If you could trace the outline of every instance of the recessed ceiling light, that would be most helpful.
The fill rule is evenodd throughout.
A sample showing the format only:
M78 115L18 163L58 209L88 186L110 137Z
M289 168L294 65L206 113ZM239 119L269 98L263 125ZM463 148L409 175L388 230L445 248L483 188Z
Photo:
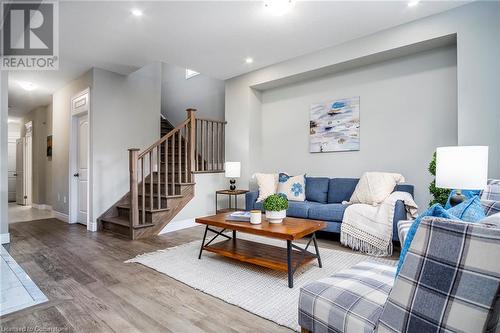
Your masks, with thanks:
M253 61L253 58L249 57L248 56L245 60L246 63L249 64L253 63L254 59Z
M420 1L421 0L413 0L408 3L408 7L413 7L418 5Z
M139 17L143 15L143 12L140 10L135 8L131 10L131 14L134 16Z
M294 6L295 4L295 0L265 0L264 3L264 7L267 12L274 16L281 16L285 14L291 10Z
M36 85L31 82L19 82L19 84L24 90L28 91L32 91L36 89L37 87Z

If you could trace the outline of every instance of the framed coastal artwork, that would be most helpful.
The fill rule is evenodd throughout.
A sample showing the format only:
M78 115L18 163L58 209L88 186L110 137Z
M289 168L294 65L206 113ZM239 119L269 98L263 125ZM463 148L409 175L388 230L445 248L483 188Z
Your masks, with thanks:
M352 151L360 150L360 97L354 97L334 100L323 103L316 103L311 105L310 110L310 153L327 152Z

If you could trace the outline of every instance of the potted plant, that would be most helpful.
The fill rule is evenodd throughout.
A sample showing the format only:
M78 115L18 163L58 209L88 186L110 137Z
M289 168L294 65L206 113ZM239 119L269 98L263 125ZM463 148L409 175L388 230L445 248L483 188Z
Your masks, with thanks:
M286 211L288 208L288 201L285 195L279 194L273 194L266 198L263 203L263 207L266 215L266 219L271 223L281 223L286 216Z

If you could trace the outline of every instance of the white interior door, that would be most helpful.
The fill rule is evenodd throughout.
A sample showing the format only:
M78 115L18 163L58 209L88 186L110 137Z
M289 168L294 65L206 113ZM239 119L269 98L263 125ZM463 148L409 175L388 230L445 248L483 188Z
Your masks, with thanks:
M16 152L17 148L16 139L9 138L8 145L8 202L14 202L17 200L16 195L16 180L17 176L16 167Z
M23 172L24 164L23 160L24 158L24 144L25 138L21 138L16 140L16 200L17 204L21 205L25 205L24 192L24 176Z
M26 133L24 144L23 171L24 182L23 180L24 190L24 205L32 205L32 181L33 183L32 174L32 158L33 154L32 145L32 132L30 131Z
M77 171L74 175L77 179L77 222L83 224L87 225L88 203L88 191L89 157L89 149L88 145L89 141L89 128L88 115L83 115L77 118L77 141L76 145L77 151Z

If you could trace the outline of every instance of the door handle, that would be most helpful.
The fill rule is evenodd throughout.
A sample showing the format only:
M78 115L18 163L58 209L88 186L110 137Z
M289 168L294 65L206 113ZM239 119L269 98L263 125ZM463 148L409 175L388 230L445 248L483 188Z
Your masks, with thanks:
M13 176L17 176L17 173L14 173Z
M79 177L79 173L76 173L72 176L76 177Z

